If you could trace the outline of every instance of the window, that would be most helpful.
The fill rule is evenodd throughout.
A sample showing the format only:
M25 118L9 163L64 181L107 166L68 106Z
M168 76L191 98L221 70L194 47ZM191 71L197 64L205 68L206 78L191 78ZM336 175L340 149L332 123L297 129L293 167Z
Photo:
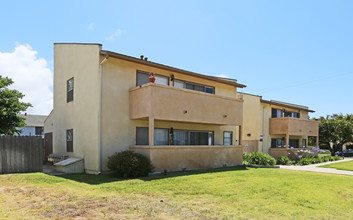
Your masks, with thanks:
M215 90L214 87L207 86L193 83L183 81L179 80L174 80L174 87L181 88L183 88L198 91L213 94L215 94Z
M74 85L74 78L72 78L68 80L67 83L67 102L73 101L73 97Z
M214 136L213 131L196 131L178 130L162 128L155 128L154 133L154 146L169 145L214 145ZM146 127L136 127L136 145L149 145L148 128Z
M213 133L212 131L179 131L179 138L181 133L182 132L187 132L182 136L186 139L178 140L180 142L187 143L184 145L212 145L214 144L214 140ZM177 132L178 131L174 131L174 139L177 136L175 132ZM187 134L187 136L184 135Z
M136 145L149 145L149 135L148 128L146 127L136 127Z
M298 148L299 148L299 139L289 139L289 147Z
M231 131L224 131L223 144L224 145L228 146L233 144L233 132Z
M35 127L35 135L39 135L39 136L43 135L43 129L44 131L43 127Z
M300 118L300 113L287 111L274 108L272 108L272 118L280 118L284 116L285 117Z
M180 130L174 130L173 133L173 145L188 145L188 131Z
M156 128L154 131L154 144L155 146L168 145L168 129L162 129Z
M284 148L286 144L286 142L285 138L272 138L271 141L271 148Z
M67 147L66 151L69 152L73 152L73 129L70 129L66 130L66 147Z
M137 71L137 86L143 85L144 84L149 83L149 72ZM169 85L169 77L159 75L155 74L155 83L158 84L165 85Z
M286 139L284 138L274 138L272 139L271 140L271 148L285 148L286 146ZM298 148L299 148L299 139L289 139L289 147Z

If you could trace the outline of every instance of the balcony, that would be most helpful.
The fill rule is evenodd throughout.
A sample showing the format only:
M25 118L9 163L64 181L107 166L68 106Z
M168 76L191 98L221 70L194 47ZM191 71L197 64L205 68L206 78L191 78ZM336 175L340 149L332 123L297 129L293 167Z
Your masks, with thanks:
M318 136L319 124L319 122L310 120L306 120L297 118L283 117L285 118L270 118L269 128L271 136L272 135L285 135L283 134L294 136Z
M191 90L183 89L151 83L149 83L129 90L130 96L130 119L148 119L152 118L156 120L173 121L195 123L222 125L241 125L243 118L243 101L238 99L225 97Z

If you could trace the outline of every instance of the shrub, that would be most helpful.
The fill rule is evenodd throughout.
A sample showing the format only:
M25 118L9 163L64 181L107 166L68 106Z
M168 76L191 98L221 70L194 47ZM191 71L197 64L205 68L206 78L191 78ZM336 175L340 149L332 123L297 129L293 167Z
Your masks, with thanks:
M298 162L297 160L297 165L308 165L312 163L312 159L310 158L304 158L300 159Z
M282 156L277 159L277 164L284 165L290 165L294 162L292 161L286 156Z
M154 167L153 166L148 158L141 154L136 153L132 151L121 151L123 152L118 152L109 157L108 158L107 167L111 170L116 171L118 177L125 177L123 178L131 177L135 177L146 176L152 171Z
M334 160L340 160L341 159L340 156L336 156L338 155L334 156Z
M271 156L265 153L255 152L248 154L243 154L243 159L245 163L257 165L262 165L271 166L276 164L276 160Z

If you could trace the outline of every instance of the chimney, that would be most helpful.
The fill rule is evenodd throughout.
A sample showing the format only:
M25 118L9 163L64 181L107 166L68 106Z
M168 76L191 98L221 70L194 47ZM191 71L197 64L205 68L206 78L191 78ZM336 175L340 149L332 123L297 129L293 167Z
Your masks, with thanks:
M27 116L27 113L25 113L25 116Z
M144 56L145 55L140 55L140 59L143 60Z
M143 59L146 61L148 61L148 58L146 57Z

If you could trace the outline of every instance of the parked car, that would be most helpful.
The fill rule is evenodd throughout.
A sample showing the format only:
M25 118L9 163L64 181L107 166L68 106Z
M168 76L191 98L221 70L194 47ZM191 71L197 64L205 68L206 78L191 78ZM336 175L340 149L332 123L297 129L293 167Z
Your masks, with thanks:
M342 152L336 152L336 155L347 157L349 157L353 156L353 149L345 149L347 150L343 150Z

